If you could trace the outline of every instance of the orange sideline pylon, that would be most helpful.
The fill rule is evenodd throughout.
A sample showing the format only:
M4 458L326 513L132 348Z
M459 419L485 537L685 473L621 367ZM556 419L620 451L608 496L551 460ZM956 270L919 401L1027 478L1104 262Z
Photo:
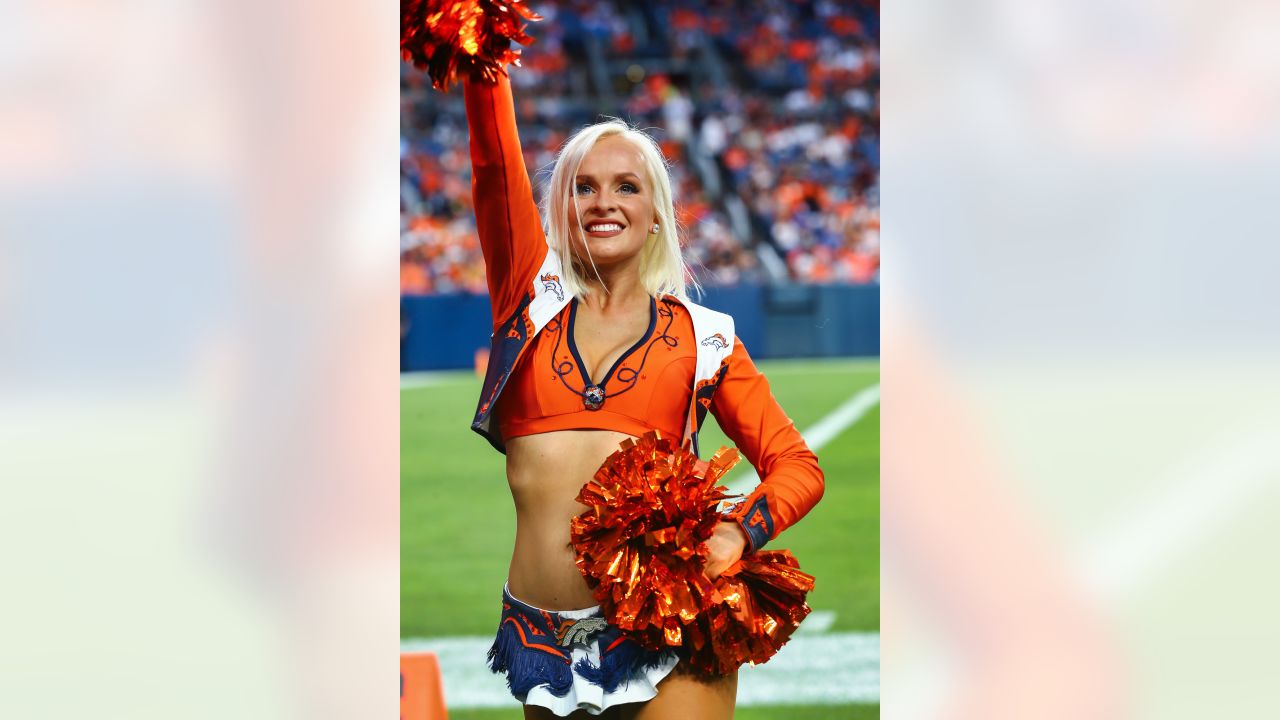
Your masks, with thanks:
M448 720L444 696L443 683L437 656L431 652L402 652L400 656L400 720Z

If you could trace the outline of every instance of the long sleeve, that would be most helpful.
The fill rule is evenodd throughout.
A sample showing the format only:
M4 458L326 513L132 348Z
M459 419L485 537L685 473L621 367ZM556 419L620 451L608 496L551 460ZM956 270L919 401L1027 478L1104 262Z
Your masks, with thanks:
M768 541L799 520L821 499L824 489L824 477L815 455L809 448L791 420L773 397L767 379L755 366L741 342L737 338L722 379L713 397L710 410L722 428L760 475L761 483L746 499L729 512L728 517L742 525L749 540L748 552L757 550Z
M507 320L519 307L522 300L530 291L536 273L546 256L548 249L519 142L512 94L508 78L501 75L495 85L464 82L466 112L470 134L470 150L472 165L472 186L479 238L484 256L495 328Z

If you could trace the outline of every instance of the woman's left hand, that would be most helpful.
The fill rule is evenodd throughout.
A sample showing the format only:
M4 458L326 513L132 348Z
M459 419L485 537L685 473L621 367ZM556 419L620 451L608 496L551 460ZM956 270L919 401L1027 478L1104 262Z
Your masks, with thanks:
M714 580L740 559L747 545L746 536L738 523L730 521L721 521L715 528L711 537L706 541L708 556L704 571L707 577Z

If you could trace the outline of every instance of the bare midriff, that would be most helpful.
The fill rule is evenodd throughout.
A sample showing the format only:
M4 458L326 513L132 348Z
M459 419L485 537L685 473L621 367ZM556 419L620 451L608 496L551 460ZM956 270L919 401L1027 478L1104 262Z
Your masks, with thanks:
M590 607L597 604L575 563L576 555L570 541L570 522L586 508L575 500L579 491L594 475L606 458L618 449L621 442L631 436L621 432L602 430L564 430L511 438L506 441L506 471L516 510L516 537L508 579L512 596L537 607L550 610L568 610Z

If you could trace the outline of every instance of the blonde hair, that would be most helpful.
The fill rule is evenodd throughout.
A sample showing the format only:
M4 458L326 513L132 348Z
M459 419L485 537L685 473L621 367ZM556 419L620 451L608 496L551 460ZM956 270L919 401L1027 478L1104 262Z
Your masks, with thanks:
M673 295L683 301L689 300L688 287L698 288L682 256L667 163L657 143L645 133L615 118L580 129L560 149L545 189L542 206L545 232L550 245L562 258L562 284L576 296L584 297L591 292L583 276L594 271L594 261L589 269L572 253L569 203L576 202L575 181L582 162L588 152L603 139L616 136L625 139L640 151L652 190L655 213L658 217L659 231L656 236L650 233L640 254L641 284L651 296ZM582 222L576 211L572 214L575 222Z

